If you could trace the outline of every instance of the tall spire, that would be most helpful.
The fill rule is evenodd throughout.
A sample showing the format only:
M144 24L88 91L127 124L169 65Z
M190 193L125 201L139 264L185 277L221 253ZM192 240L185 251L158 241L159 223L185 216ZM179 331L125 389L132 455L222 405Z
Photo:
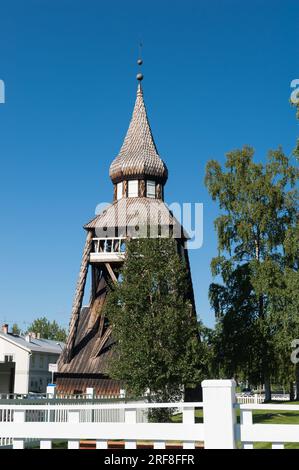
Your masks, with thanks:
M142 74L137 74L138 83L136 100L130 124L125 138L119 153L110 166L110 176L113 182L116 183L125 179L131 179L152 178L163 183L166 182L168 175L167 167L159 155L154 141L147 114L143 96L143 92L141 84Z

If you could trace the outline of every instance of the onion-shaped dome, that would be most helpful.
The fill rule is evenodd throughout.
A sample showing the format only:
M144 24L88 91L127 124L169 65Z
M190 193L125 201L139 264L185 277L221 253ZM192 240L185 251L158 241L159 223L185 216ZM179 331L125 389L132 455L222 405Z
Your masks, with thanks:
M137 91L137 95L132 117L129 128L118 156L112 162L109 173L113 183L117 183L123 180L130 179L153 179L163 184L166 182L168 175L167 167L159 155L153 138L149 123L143 98L143 94L140 82Z

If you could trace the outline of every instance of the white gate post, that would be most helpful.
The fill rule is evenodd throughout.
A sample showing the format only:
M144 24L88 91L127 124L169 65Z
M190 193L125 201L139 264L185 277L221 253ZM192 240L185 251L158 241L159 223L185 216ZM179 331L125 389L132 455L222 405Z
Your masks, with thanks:
M234 380L205 380L202 382L203 394L204 435L204 443L205 449L232 449L236 448L235 431L236 415L234 405L236 400L235 393L235 388L236 384Z

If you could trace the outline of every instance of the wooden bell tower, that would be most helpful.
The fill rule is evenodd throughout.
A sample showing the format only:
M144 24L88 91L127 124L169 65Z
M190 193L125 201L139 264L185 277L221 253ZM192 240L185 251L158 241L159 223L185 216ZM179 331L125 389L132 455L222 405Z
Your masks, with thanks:
M187 237L183 229L164 203L164 186L168 177L167 167L158 154L149 123L143 97L143 91L141 86L142 74L137 74L138 84L136 100L131 121L125 138L119 153L110 166L110 177L114 186L113 203L83 227L87 233L72 310L68 337L65 349L59 358L56 379L58 391L69 393L84 393L87 387L93 387L98 395L116 395L120 389L120 382L108 378L107 365L113 352L113 332L102 312L107 293L107 286L109 282L117 283L121 266L125 259L126 245L129 239L135 236L150 236L161 236L167 231L176 238L179 249L188 262L188 254L185 244ZM89 307L82 306L88 270L91 270L91 289ZM190 284L191 299L195 310L191 277ZM138 64L143 64L139 59Z

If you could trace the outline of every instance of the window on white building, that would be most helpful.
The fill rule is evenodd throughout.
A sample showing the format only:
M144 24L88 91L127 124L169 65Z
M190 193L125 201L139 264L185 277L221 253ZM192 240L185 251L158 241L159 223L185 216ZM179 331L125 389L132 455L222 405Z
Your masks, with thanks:
M5 355L4 358L4 362L13 362L13 355Z
M130 180L132 181L128 181L128 197L138 197L138 180Z
M155 181L149 180L147 180L146 185L146 196L149 198L155 198L155 192L156 186Z
M123 194L123 182L119 182L121 183L117 183L117 200L121 199Z

